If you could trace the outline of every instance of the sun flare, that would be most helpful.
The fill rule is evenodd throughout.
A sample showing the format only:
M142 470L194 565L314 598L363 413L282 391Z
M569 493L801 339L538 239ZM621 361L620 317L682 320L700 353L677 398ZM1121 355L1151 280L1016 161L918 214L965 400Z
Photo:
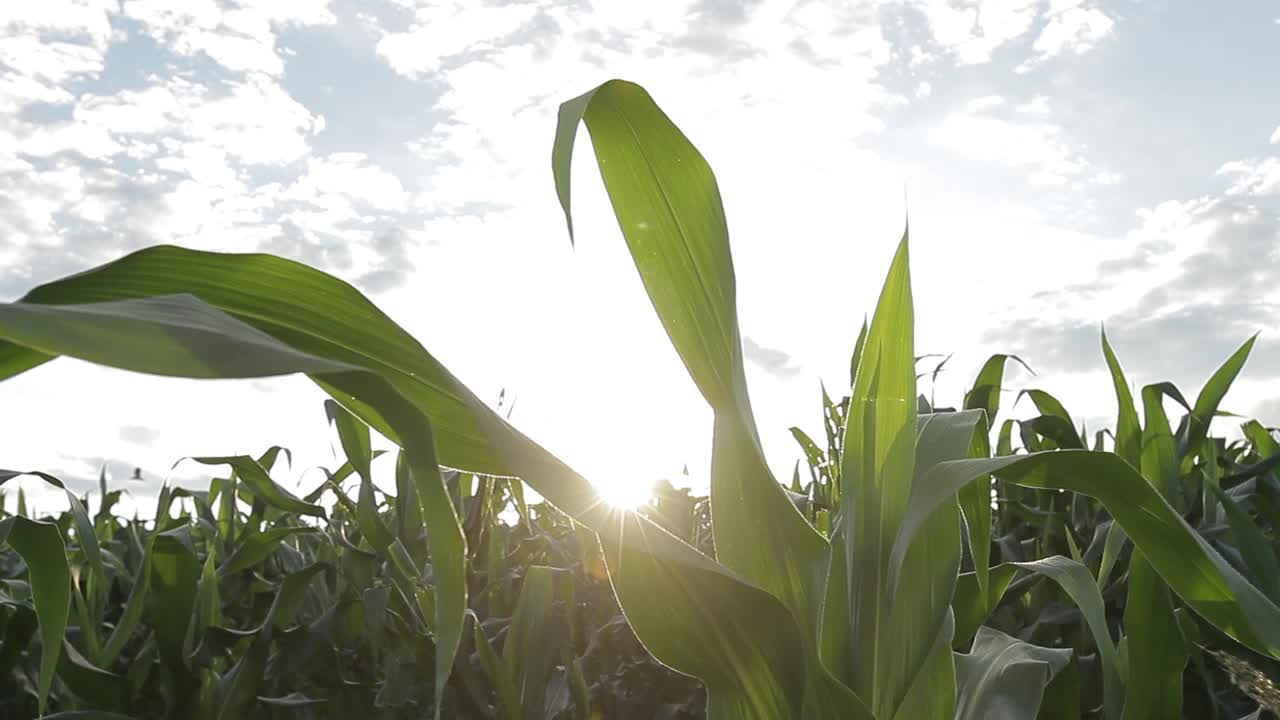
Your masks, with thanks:
M653 497L654 483L630 479L619 479L610 483L602 483L596 486L603 500L613 508L621 510L634 510L646 504Z

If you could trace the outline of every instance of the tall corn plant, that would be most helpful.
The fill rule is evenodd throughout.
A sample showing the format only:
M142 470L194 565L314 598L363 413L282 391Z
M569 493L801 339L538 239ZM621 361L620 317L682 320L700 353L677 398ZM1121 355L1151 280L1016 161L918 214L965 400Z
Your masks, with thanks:
M612 80L562 106L552 155L556 187L571 228L569 165L578 125L585 122L620 227L653 305L697 387L714 412L711 497L715 561L640 515L611 513L584 479L493 412L413 339L351 286L314 269L269 255L218 254L164 246L142 250L107 265L36 288L17 302L0 306L0 380L62 355L141 372L184 377L253 377L304 372L342 406L401 446L425 524L435 580L432 607L438 689L443 686L462 638L466 611L465 538L439 466L523 479L551 502L597 533L604 546L615 594L641 641L661 662L704 680L710 718L976 718L996 706L1031 717L1046 680L1063 658L1006 637L984 633L969 655L953 656L951 601L959 570L962 515L956 493L989 476L1032 488L1073 490L1097 496L1172 590L1214 626L1260 652L1280 657L1280 610L1213 551L1133 468L1114 455L1072 450L993 458L973 449L984 424L982 411L918 415L913 360L913 317L906 234L894 258L861 354L845 428L840 484L844 500L829 539L806 522L765 464L745 381L727 227L714 176L704 159L640 86ZM979 547L988 531L970 522L969 543ZM1069 575L1050 563L1037 568L1060 579ZM1110 707L1123 701L1123 688L1116 685ZM53 618L65 597L48 601Z

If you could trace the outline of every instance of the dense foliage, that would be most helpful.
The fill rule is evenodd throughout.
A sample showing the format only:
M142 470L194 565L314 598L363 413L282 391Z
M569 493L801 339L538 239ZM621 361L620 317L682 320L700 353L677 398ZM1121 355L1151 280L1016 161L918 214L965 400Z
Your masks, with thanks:
M614 80L562 106L552 160L557 189L572 233L568 171L578 125L584 122L624 237L658 316L715 418L709 499L668 490L645 512L621 513L605 505L589 483L508 423L355 289L321 272L280 258L154 247L33 290L18 302L0 305L0 381L61 355L161 376L234 378L304 372L334 399L325 406L349 461L308 498L289 495L269 477L280 456L197 458L224 471L202 492L166 490L154 520L125 522L109 514L112 489L100 487L97 506L68 492L69 512L51 521L5 516L0 659L10 713L65 711L68 717L346 717L644 717L901 719L1235 717L1278 704L1270 675L1280 654L1280 568L1275 541L1280 450L1268 429L1246 422L1243 442L1211 437L1209 424L1252 347L1250 340L1209 379L1193 404L1168 382L1141 389L1141 417L1118 359L1102 339L1119 409L1113 432L1088 435L1047 392L1025 389L1036 418L999 421L1006 356L986 363L958 409L936 408L918 392L908 237L902 237L874 314L855 347L849 395L837 404L824 396L825 448L797 431L810 474L779 485L764 460L747 390L726 221L713 174L697 150L639 86ZM395 493L382 493L371 480L370 427L397 444ZM1174 430L1164 401L1186 410ZM531 506L517 477L547 500Z
M289 455L275 446L260 458L232 457L206 491L163 488L154 519L124 519L111 511L121 494L102 477L99 492L79 499L69 492L70 509L51 520L67 538L67 558L77 581L61 664L49 700L53 710L90 708L142 717L346 717L417 718L429 711L433 696L430 609L431 567L423 558L423 524L406 501L411 489L392 496L365 482L349 461L302 499L269 481L268 471ZM581 717L678 718L699 717L704 700L697 682L660 666L639 646L616 605L595 538L545 502L526 504L516 482L451 473L445 479L466 520L470 598L469 630L446 693L445 714L451 717ZM40 653L30 575L18 554L0 550L0 632L5 649L0 666L0 717L17 719L37 717ZM408 556L396 555L379 537L395 536ZM362 468L374 455L369 452L353 464ZM21 491L13 496L19 508L27 504ZM507 695L516 686L529 694Z

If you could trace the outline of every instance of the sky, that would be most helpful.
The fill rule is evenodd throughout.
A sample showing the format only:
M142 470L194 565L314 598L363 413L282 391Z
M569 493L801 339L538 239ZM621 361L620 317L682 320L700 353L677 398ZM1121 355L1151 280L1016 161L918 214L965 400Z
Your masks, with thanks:
M1134 386L1171 379L1192 396L1221 361L1257 331L1260 340L1223 409L1280 423L1280 2L1165 0L541 0L504 2L413 0L49 0L0 3L0 299L11 302L37 285L157 243L238 252L265 251L311 264L358 286L479 395L495 404L502 392L517 426L602 487L635 489L662 477L704 488L709 470L711 415L656 320L613 218L584 133L574 167L575 248L569 241L552 182L550 155L557 105L613 77L640 82L700 149L717 174L729 222L749 383L766 454L776 474L788 478L799 453L787 429L794 425L821 434L820 382L838 396L848 388L848 358L862 318L870 313L908 215L919 353L954 354L931 391L940 405L955 405L990 353L1017 353L1036 371L1011 373L1007 405L1023 387L1052 391L1091 429L1111 424L1116 407L1098 341L1103 324ZM210 471L180 457L260 453L276 443L293 449L294 463L276 474L285 487L311 489L338 464L320 390L301 376L237 382L151 378L62 359L0 384L0 468L46 470L86 490L102 466L142 504L166 480L199 487Z

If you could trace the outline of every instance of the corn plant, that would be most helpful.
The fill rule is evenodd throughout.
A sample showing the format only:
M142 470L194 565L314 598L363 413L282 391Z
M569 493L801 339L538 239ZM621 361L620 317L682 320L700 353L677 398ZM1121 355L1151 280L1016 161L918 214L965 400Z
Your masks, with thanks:
M423 527L401 464L395 494L384 493L371 482L369 429L336 405L327 405L348 459L302 499L270 480L272 466L289 455L277 447L259 457L196 458L227 470L203 491L163 487L153 519L127 521L109 512L120 491L108 490L104 472L96 500L68 493L69 510L47 523L19 514L5 519L10 545L28 561L23 567L14 551L0 550L0 709L13 720L37 717L42 691L59 718L94 711L93 717L294 718L365 716L390 719L419 717L433 704L430 564L422 553ZM694 682L657 664L639 647L617 608L595 538L545 502L521 506L510 491L511 481L448 472L445 480L475 554L468 559L468 584L476 589L467 612L470 628L443 693L445 715L497 719L623 717L693 717L700 691ZM71 608L61 631L48 615L49 584L68 580L62 568L70 568ZM51 474L4 472L0 481L26 476L64 488ZM510 507L520 513L513 526L498 517ZM38 627L40 654L24 653ZM39 665L56 661L52 673Z
M982 624L1040 645L1072 648L1085 663L1075 662L1053 684L1052 717L1074 718L1102 713L1106 671L1085 616L1062 589L1020 569L1017 562L1063 554L1086 566L1101 590L1106 625L1128 667L1126 717L1239 717L1260 700L1238 677L1268 678L1276 664L1243 648L1192 615L1129 549L1128 539L1105 508L1086 495L1029 489L998 482L989 552L965 555L952 607L958 620L952 647L961 652L969 647ZM1151 384L1143 392L1147 429L1141 427L1125 377L1104 333L1101 348L1112 371L1119 412L1117 432L1077 430L1062 401L1037 388L1018 391L1014 404L1027 397L1041 414L1026 420L1004 420L996 436L996 451L999 456L1057 448L1109 447L1147 475L1149 482L1174 494L1170 504L1234 567L1275 602L1275 515L1273 511L1280 449L1269 432L1252 419L1241 426L1245 438L1231 443L1208 435L1192 441L1195 416L1221 416L1218 405L1248 356L1252 341L1241 347L1211 377L1193 405L1170 383ZM831 496L843 442L831 430L849 403L848 396L834 403L823 389L823 412L827 433L825 449L793 427L813 481L803 489L810 494ZM1006 366L1011 360L1027 367L1019 357L995 354L983 366L963 401L966 409L982 408L993 421L999 413ZM1167 397L1187 411L1172 434L1161 399ZM986 594L978 591L975 566L994 561ZM932 399L917 398L923 412L931 409ZM1265 687L1263 681L1249 681L1248 687ZM1149 459L1142 467L1142 448Z
M0 311L0 380L62 355L139 372L185 377L255 377L304 372L347 411L399 445L426 531L431 587L416 567L404 569L432 641L433 715L440 717L467 620L466 537L441 465L485 476L520 477L555 506L598 535L614 592L638 638L658 660L705 683L709 718L956 718L1036 715L1047 681L1070 662L1070 652L1035 646L992 630L980 630L969 653L953 654L954 601L964 542L975 559L975 584L984 594L993 585L985 492L972 490L988 478L1023 488L1079 492L1098 499L1162 582L1209 625L1264 655L1280 658L1280 609L1187 524L1162 492L1119 455L1076 448L990 458L983 410L921 414L917 401L908 235L902 236L866 334L844 423L838 512L827 535L811 526L765 463L745 379L726 218L710 166L642 88L614 80L562 105L552 156L557 191L573 238L569 167L578 126L585 123L615 214L652 304L694 382L714 413L710 499L714 560L641 514L611 512L582 477L509 424L354 288L317 270L273 256L211 253L161 246L139 251L101 267L38 287ZM1105 668L1105 716L1120 718L1138 687L1106 630L1096 584L1082 565L1056 555L1019 564L1060 584L1087 617ZM50 584L35 604L40 623L61 631L66 585ZM22 524L13 547L26 555L24 537L39 531L53 541L56 530ZM172 653L182 648L172 636L161 647ZM41 672L41 703L49 683Z

